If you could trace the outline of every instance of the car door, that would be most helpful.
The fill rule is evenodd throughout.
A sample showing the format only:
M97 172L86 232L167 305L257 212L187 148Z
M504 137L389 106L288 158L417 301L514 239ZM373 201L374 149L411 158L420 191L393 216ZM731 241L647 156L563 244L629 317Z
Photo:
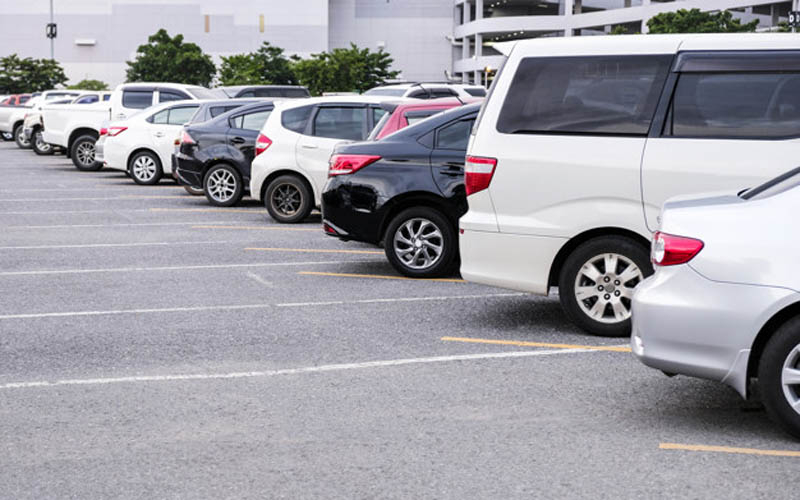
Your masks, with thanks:
M171 156L174 151L175 144L175 140L178 139L183 127L198 109L199 105L185 105L165 109L153 115L152 120L149 125L152 144L161 161L162 167L165 173L171 173Z
M368 134L368 124L367 109L364 105L352 104L332 104L317 107L307 125L306 131L297 142L296 149L296 157L298 165L314 183L316 192L320 193L327 178L329 160L335 146L342 142L351 142L364 140Z
M249 183L251 164L255 155L255 143L262 128L273 110L272 105L261 108L249 110L231 117L229 121L230 127L226 134L228 146L246 185Z
M466 196L464 184L464 166L467 147L471 131L477 114L471 114L440 126L435 131L431 161L432 174L437 185L444 196L449 199L456 199L462 206L464 213L466 209Z
M747 54L737 58L740 66L722 72L718 66L706 72L707 65L695 64L678 74L662 127L650 136L646 144L642 166L642 195L647 226L652 232L659 227L658 215L665 200L677 195L717 191L734 191L757 185L797 166L800 153L800 53L796 53L795 70L783 63L767 68L768 57L759 52L749 62ZM705 54L707 63L713 62L713 54Z

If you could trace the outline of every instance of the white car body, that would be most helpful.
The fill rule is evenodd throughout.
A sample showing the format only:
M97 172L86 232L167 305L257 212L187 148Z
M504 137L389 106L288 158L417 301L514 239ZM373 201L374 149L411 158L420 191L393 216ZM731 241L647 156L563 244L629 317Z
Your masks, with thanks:
M461 274L468 281L546 295L558 282L563 263L582 245L601 236L617 239L624 237L645 249L656 225L659 208L667 198L680 194L730 189L759 183L795 166L800 148L800 133L785 137L700 137L669 135L662 125L671 115L673 89L695 79L712 84L718 76L705 73L709 64L721 64L723 78L765 78L800 69L800 36L789 34L730 34L722 35L644 35L537 39L518 42L496 80L471 138L467 155L496 161L487 187L468 196L469 211L460 219ZM558 81L559 75L548 71L547 88L559 89L566 97L541 104L542 94L534 94L522 70L517 88L510 89L520 68L543 68L545 64L578 64L578 57L585 58L586 85L576 89L577 97L565 94L576 72ZM610 67L630 59L668 62L663 79L653 78L654 93L641 92L640 80L606 80L602 68L593 74L588 67L605 57ZM561 122L580 112L591 113L605 92L626 105L604 109L605 115L621 115L620 123L633 122L638 133L594 133L590 126L602 127L604 122ZM517 132L499 131L517 115L531 122L549 120L575 127L576 131L559 129ZM774 95L763 96L765 106L790 115L792 125L797 120L795 109L772 100L793 97L795 80L792 74L789 87L776 87ZM514 90L526 101L503 110L509 91ZM734 101L722 103L732 108L740 107L743 96L734 92ZM718 122L704 122L693 131L712 130ZM642 102L653 103L653 114L644 115ZM700 110L679 108L682 117ZM742 51L742 57L729 58L729 51ZM645 124L633 121L643 116L650 121ZM728 97L718 93L721 102Z
M51 90L42 92L41 94L28 100L23 106L0 106L0 132L5 132L10 133L23 124L26 115L30 110L47 102L66 96L73 96L77 97L82 91L64 90Z
M68 148L76 137L85 134L93 134L96 138L103 122L109 119L109 102L98 102L90 104L43 105L41 113L44 128L43 139L47 143L62 147Z
M141 83L126 83L118 85L115 89L110 100L110 120L124 120L144 109L160 103L181 100L218 99L228 97L221 91L215 91L195 85L155 82L145 82Z
M266 151L255 158L251 166L250 196L261 201L269 180L279 174L286 173L297 175L306 181L313 191L314 205L319 207L321 193L327 178L329 159L336 145L343 142L352 142L358 140L365 140L377 120L365 129L365 136L350 140L338 138L316 136L306 132L300 133L290 130L283 126L282 119L284 112L307 107L313 108L307 121L309 128L312 126L318 109L324 107L360 107L380 109L379 104L387 100L396 100L396 97L378 96L334 96L304 99L295 101L277 102L274 110L260 133L273 142Z
M365 92L364 95L371 96L387 96L399 98L404 97L425 99L451 97L458 97L463 100L472 100L478 97L486 97L486 88L479 85L474 85L455 83L439 83L433 82L429 83L421 82L417 83L391 84L375 87Z
M49 105L78 104L91 104L106 101L110 98L111 91L83 91L77 96L76 96L68 103L60 102L63 100L57 98L49 100ZM34 128L41 126L42 120L42 116L41 112L44 102L37 99L32 106L32 108L25 116L23 126L26 138L29 138Z

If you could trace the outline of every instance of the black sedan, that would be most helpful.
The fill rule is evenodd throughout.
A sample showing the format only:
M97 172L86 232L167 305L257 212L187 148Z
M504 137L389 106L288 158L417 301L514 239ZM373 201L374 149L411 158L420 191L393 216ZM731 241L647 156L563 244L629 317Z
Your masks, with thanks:
M180 183L194 189L202 189L210 204L227 207L237 204L241 199L249 183L252 162L257 152L257 140L261 129L274 108L272 101L262 101L237 108L208 121L187 126L182 135L179 150L175 155L175 161L177 176Z
M481 104L473 104L446 111L404 129L376 142L362 142L338 146L331 157L328 181L322 195L323 227L326 234L345 240L360 241L382 246L391 264L403 275L424 278L445 275L453 271L458 259L457 221L467 210L464 176L464 166L467 142Z

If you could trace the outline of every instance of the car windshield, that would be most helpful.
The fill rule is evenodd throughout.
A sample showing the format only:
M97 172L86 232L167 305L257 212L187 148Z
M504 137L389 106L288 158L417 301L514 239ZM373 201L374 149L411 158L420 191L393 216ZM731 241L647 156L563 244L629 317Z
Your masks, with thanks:
M364 92L364 95L388 96L392 96L401 97L406 93L406 89L381 88L375 88Z
M768 198L794 188L800 185L800 167L797 167L766 182L756 187L747 190L740 195L742 199L749 200L758 200Z

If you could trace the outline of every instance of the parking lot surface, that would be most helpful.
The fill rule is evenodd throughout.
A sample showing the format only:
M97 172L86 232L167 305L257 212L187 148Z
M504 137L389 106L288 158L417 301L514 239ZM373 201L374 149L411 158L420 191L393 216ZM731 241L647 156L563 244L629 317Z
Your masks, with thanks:
M302 225L277 225L252 201L232 209L213 208L169 181L153 187L137 186L119 172L78 173L64 156L38 157L6 142L0 145L0 408L0 498L794 498L792 480L800 464L800 446L775 428L757 403L743 401L727 386L683 377L668 378L637 363L623 340L588 337L565 320L556 297L542 298L448 279L421 281L399 278L378 248L340 242L322 234L318 213Z

